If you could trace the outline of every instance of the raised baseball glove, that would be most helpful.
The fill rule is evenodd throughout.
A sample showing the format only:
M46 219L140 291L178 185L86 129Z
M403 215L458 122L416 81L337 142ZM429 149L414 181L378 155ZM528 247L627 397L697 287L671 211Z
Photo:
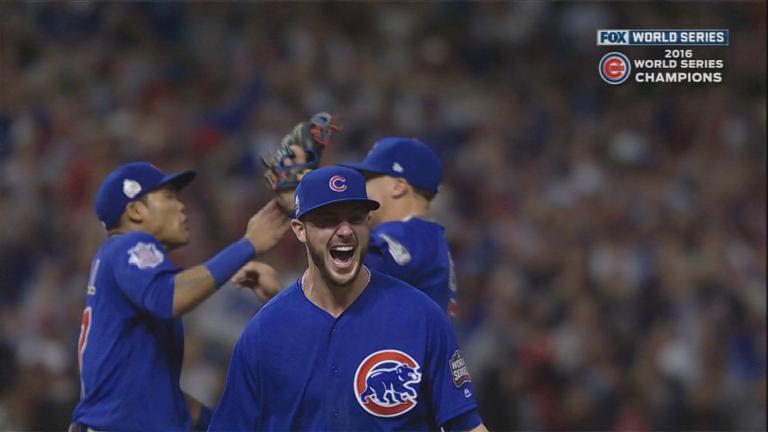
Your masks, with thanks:
M261 158L266 168L265 177L271 189L275 191L281 191L295 188L304 175L319 166L322 153L331 140L333 132L341 130L339 126L335 124L331 115L324 112L313 114L309 121L297 124L290 133L284 136L279 148L271 156Z

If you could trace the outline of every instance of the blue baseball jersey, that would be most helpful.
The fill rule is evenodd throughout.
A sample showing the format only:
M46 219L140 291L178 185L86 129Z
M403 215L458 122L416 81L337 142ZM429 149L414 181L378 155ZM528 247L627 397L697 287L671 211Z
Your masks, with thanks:
M443 310L452 314L455 306L456 282L453 264L444 232L444 227L432 221L416 217L412 217L402 221L386 222L378 225L371 231L370 244L364 263L368 267L382 272L404 281L422 291L435 301Z
M445 313L425 295L402 281L372 270L370 282L357 299L337 319L307 300L299 281L284 290L257 313L248 324L235 347L229 369L225 389L208 431L275 430L435 430L456 418L474 413L477 419L469 428L480 425L468 372Z
M172 318L172 307L175 276L179 269L170 263L161 244L151 235L139 231L111 237L101 246L92 263L78 348L81 382L81 398L73 413L73 421L97 430L186 431L191 429L190 415L179 384L183 352L183 329L181 320Z

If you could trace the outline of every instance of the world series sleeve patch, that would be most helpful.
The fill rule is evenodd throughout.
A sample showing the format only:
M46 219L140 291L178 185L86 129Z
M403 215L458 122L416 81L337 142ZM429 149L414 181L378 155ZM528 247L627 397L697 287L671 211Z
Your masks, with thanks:
M471 378L460 350L456 350L452 356L449 361L454 385L458 388L462 386L463 384L471 382Z

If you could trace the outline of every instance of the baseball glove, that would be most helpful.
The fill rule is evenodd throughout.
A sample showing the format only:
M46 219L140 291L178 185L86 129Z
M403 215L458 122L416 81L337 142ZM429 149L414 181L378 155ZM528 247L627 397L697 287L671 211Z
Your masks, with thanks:
M339 126L335 124L331 115L324 112L320 112L313 115L308 122L302 122L296 125L291 132L284 136L280 146L271 156L261 158L266 168L265 177L271 189L275 191L281 191L295 188L304 175L319 166L322 153L331 140L333 132L341 130Z

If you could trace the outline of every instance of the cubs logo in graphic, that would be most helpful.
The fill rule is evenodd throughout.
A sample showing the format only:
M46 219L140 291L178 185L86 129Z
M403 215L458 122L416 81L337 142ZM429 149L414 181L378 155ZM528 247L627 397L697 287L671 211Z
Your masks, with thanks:
M338 175L334 175L336 176L331 177L329 181L329 186L332 191L338 192L342 192L347 190L346 179L345 177Z
M599 73L602 79L606 82L613 85L620 84L627 80L630 75L631 69L631 65L628 57L621 53L617 52L612 52L604 55L599 64Z
M370 355L363 360L357 369L354 380L354 389L358 402L368 413L380 417L392 417L400 415L409 411L418 403L418 388L421 378L420 367L418 363L406 353L396 350L381 350Z

